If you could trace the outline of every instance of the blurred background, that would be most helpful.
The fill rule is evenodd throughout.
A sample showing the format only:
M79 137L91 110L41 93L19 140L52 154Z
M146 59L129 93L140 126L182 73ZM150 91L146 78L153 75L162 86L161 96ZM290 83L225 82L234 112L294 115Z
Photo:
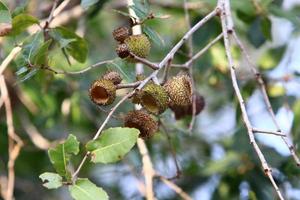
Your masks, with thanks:
M74 31L88 42L88 58L83 64L71 59L71 67L60 50L54 47L49 56L49 65L57 70L74 71L82 69L102 60L115 59L115 65L102 66L79 75L56 75L50 71L40 70L33 75L23 74L19 75L24 63L21 54L12 62L4 73L11 97L16 131L25 143L15 164L16 181L15 186L15 196L17 200L34 200L71 199L66 188L51 191L43 187L39 175L46 171L53 171L47 152L48 148L55 142L65 138L72 132L83 144L91 139L105 118L110 107L100 109L91 102L88 95L88 89L91 83L109 69L121 70L125 83L135 80L134 65L121 63L115 52L116 44L113 40L111 32L118 26L130 24L128 19L115 10L127 12L126 0L102 0L80 14L65 21L64 27ZM221 40L193 64L193 76L197 91L205 97L206 106L203 112L197 116L192 134L186 132L191 116L176 121L172 112L168 110L161 117L165 127L151 139L146 141L154 167L159 173L167 177L176 176L176 167L165 131L169 132L171 145L175 150L182 175L174 182L195 199L207 200L212 199L249 199L270 200L276 197L275 191L262 170L261 165L249 141L248 135L241 118L241 113L232 86L223 44ZM268 93L278 121L282 129L293 141L298 153L300 153L300 34L300 0L231 0L233 16L237 31L265 80ZM87 177L107 191L111 199L144 199L138 189L142 171L142 161L136 146L122 161L112 165L88 164L81 171L81 177ZM160 61L184 34L188 29L182 0L148 0L154 13L170 16L165 19L154 19L146 23L160 35L162 42L157 44L153 43L149 60L156 62ZM291 157L289 149L277 136L260 134L256 137L267 160L273 169L273 176L287 199L300 200L300 171ZM268 113L257 84L239 49L235 45L233 49L240 87L246 102L251 121L256 128L276 130ZM3 0L14 13L26 12L40 19L48 17L53 2L49 0ZM194 34L193 39L194 53L199 50L221 33L221 25L218 18L214 18ZM0 106L0 180L6 176L8 156L7 130L4 106ZM216 6L216 0L188 0L187 5L192 24L196 23ZM16 37L0 38L0 61L2 62L16 44L28 37L29 32ZM159 180L155 179L155 193L158 199L170 200L179 198L173 191ZM185 44L176 55L173 63L183 63L188 60L188 49ZM118 109L116 115L121 116L134 109L134 105L128 101ZM80 5L80 0L73 0L62 12L71 12ZM122 121L112 118L107 127L123 126ZM71 161L77 166L83 153L83 145L81 155ZM119 90L117 99L125 94L126 90ZM180 71L175 68L170 71L174 75ZM150 70L146 69L145 73L149 74Z

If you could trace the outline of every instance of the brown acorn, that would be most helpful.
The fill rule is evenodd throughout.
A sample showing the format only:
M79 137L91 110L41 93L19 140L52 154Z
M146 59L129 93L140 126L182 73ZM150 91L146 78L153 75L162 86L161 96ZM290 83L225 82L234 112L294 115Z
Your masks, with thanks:
M129 56L129 50L127 44L123 43L122 44L118 44L116 48L116 52L119 57L123 59L124 58L125 58Z
M140 133L139 137L146 139L152 137L158 130L158 124L147 112L140 110L136 110L128 113L124 119L124 126L126 127L139 129Z
M113 34L114 39L117 41L122 42L127 38L128 38L130 34L130 30L127 27L123 26L121 27L119 27L114 30L112 34Z
M103 79L112 81L114 85L120 84L122 80L122 78L120 74L118 72L114 71L107 71L102 77Z
M189 105L185 106L180 106L170 105L170 109L174 112L176 120L178 120L186 116L192 116L193 114L193 104L192 101ZM203 109L205 105L205 101L203 96L197 93L192 96L195 98L196 98L195 101L196 110L195 115L198 115Z
M190 77L186 75L178 75L174 77L173 77L167 81L164 85L164 87L168 94L170 98L170 106L186 106L190 104L192 100L192 85Z
M12 24L10 23L0 23L0 37L8 35L11 31L12 29Z
M112 81L103 79L98 79L100 80L96 80L91 86L89 90L89 94L91 99L95 104L100 105L108 105L112 104L116 97L116 87L113 83Z

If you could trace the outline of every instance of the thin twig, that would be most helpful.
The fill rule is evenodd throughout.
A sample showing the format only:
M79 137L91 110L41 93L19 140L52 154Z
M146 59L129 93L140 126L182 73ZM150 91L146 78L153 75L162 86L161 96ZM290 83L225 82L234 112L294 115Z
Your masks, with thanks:
M157 70L158 69L158 65L149 61L146 59L139 57L133 53L131 52L129 52L130 56L134 57L132 58L134 59L151 68L154 70Z
M10 98L8 92L5 80L3 75L0 75L0 84L1 96L3 100L6 112L7 131L8 135L8 152L9 156L8 165L8 176L5 200L14 200L13 195L15 180L15 174L14 170L15 160L16 160L23 145L23 142L15 132L13 121L13 115Z
M255 128L252 128L252 131L255 133L259 133L270 134L274 135L279 136L287 137L284 133L276 131L263 130Z
M248 132L248 135L251 143L259 158L266 176L267 175L276 191L278 196L281 200L285 200L284 199L276 183L275 182L271 172L272 172L264 156L256 142L252 129L252 128L247 112L244 99L243 98L240 91L237 80L234 63L233 60L231 53L231 48L230 50L231 45L229 39L229 33L232 33L233 23L230 14L226 11L230 10L230 4L228 0L218 0L218 5L220 6L221 10L221 19L222 29L224 36L224 42L226 54L228 61L233 86L234 90L239 102L240 108L242 113L242 117Z
M266 87L261 75L255 66L255 64L253 63L251 58L243 44L237 35L234 29L232 29L232 34L237 43L245 57L250 68L255 77L256 80L259 85L261 92L263 96L264 101L267 107L268 112L271 117L271 118L277 129L277 132L281 132L283 135L287 135L284 133L282 133L281 129L276 119L276 117L267 94ZM294 146L287 141L287 137L280 137L287 146L290 151L293 158L296 163L297 166L300 166L300 160L295 151L295 150Z
M164 183L168 186L182 198L182 199L187 200L192 200L192 197L191 197L178 186L174 183L166 178L160 175L156 174L156 178L157 177Z
M131 88L135 88L140 85L141 81L136 81L136 82L124 84L119 84L115 87L118 89Z

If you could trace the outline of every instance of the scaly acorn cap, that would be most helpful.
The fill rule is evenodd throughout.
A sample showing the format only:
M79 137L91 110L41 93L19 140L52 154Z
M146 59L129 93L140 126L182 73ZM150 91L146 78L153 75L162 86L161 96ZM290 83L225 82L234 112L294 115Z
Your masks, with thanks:
M123 59L124 58L128 57L129 55L129 50L127 44L123 43L122 44L118 44L115 50L118 56Z
M143 74L137 74L136 77L136 81L142 81L147 77Z
M0 37L5 36L11 32L12 28L12 24L10 23L0 23Z
M160 114L164 112L167 108L168 106L169 98L168 94L163 87L152 82L152 83L147 84L140 92L139 99L140 97L140 104L149 112L155 114Z
M127 27L123 26L121 27L119 27L114 30L112 34L113 34L114 39L119 42L123 42L128 36L129 38L130 32L130 31Z
M170 98L170 106L186 106L190 104L192 99L192 86L190 77L186 75L178 75L174 77L173 77L167 81L164 85L164 87L168 94Z
M138 35L132 35L125 39L124 43L127 44L129 51L138 56L138 57L145 58L149 55L151 46L151 44L148 38L145 34L142 34Z
M132 111L127 114L124 119L124 126L126 127L139 129L140 133L139 137L143 138L144 139L150 138L152 136L157 132L158 128L158 124L147 112L140 110L135 110L137 111Z
M170 109L174 112L175 116L175 119L178 120L186 116L192 116L193 112L193 103L191 102L190 104L186 106L182 106L170 105ZM203 109L205 105L205 101L203 96L197 93L192 96L196 98L195 101L196 110L195 115L198 115Z
M116 87L113 83L112 81L103 79L98 79L100 80L96 80L91 86L89 90L89 94L91 99L95 104L100 105L107 105L112 104L116 97Z
M120 84L122 80L122 78L120 74L118 72L114 71L108 71L102 76L102 80L103 79L112 81L114 85Z

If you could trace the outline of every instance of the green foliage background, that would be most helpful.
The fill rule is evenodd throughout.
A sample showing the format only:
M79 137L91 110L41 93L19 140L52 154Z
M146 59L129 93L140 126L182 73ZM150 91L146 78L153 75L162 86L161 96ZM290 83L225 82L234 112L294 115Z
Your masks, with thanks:
M72 165L77 166L84 153L84 144L92 138L107 114L96 106L89 100L88 91L90 84L108 69L122 70L123 79L128 82L134 80L134 64L125 64L118 59L114 60L114 64L93 69L83 74L75 75L56 75L50 71L25 67L28 60L35 66L47 61L54 70L77 71L102 60L115 59L115 44L111 34L114 28L128 23L127 18L111 10L117 9L127 13L127 7L114 8L120 1L101 1L90 7L80 19L70 21L64 28L57 27L49 33L55 35L56 44L43 43L43 37L41 33L30 36L23 31L17 30L12 31L16 36L4 38L0 51L0 62L4 59L16 43L24 41L24 48L21 55L17 57L5 72L5 77L9 84L9 90L13 106L15 127L25 144L16 162L16 178L15 195L17 200L30 199L69 199L66 189L48 190L43 187L39 175L46 171L54 171L49 159L48 153L35 147L26 133L25 127L29 124L33 124L43 136L52 141L64 139L70 134L74 134L81 143L79 155L71 158ZM264 175L257 157L251 146L241 118L241 114L233 91L227 65L223 44L219 42L200 59L193 64L196 88L206 99L206 112L214 114L231 102L236 108L236 127L231 137L221 137L217 140L211 141L205 138L202 130L196 127L191 135L185 132L191 118L175 121L169 110L162 115L162 119L167 127L182 170L182 176L175 182L190 194L195 195L197 189L212 177L218 177L219 181L211 199L274 199L275 193L268 179ZM282 1L258 0L262 10L258 11L250 0L232 0L232 8L238 33L254 52L271 39L271 31L270 14L288 19L296 26L295 35L299 26L299 7L287 12L280 9ZM97 186L101 186L109 195L111 199L143 199L136 189L135 178L129 166L133 166L139 175L142 169L141 158L135 146L132 151L122 161L112 164L87 164L80 173L80 177L89 177ZM181 0L166 1L178 6L162 6L165 1L154 1L150 9L155 13L171 15L166 19L156 19L145 23L158 33L165 43L153 44L149 61L160 61L187 30ZM300 188L299 176L300 172L291 157L284 157L271 148L261 144L262 150L271 166L275 169L273 174L281 190L285 191L285 185L289 184L294 188ZM171 176L176 173L171 157L171 153L166 136L162 129L156 136L147 141L154 167L163 175ZM292 134L297 147L300 142L300 100L292 96L286 96L282 88L277 88L266 80L272 104L276 112L285 102L289 104L295 115ZM11 5L12 16L24 15L19 19L27 19L29 25L36 23L36 19L47 17L41 10L43 5L51 4L51 1L27 1L5 2ZM221 32L221 25L216 17L198 31L193 38L195 53ZM285 46L278 48L267 48L257 60L257 64L263 75L274 68L279 62L285 50ZM7 169L6 165L8 158L5 112L3 106L0 111L0 175L4 175ZM207 0L199 1L194 0L189 2L203 2L201 9L190 10L191 19L193 25L215 7L216 1ZM155 180L155 189L158 199L178 199L177 195ZM240 81L242 92L247 99L257 87L253 77ZM224 156L217 160L212 159L212 151L214 144L224 148ZM187 46L182 46L173 63L182 63L186 61ZM81 28L79 24L84 24L84 39L73 43L75 30ZM116 111L119 116L135 108L132 103L127 102ZM122 121L113 118L106 127L122 126ZM241 190L246 184L249 192L246 198L241 195ZM62 50L65 46L65 53L72 56L70 66ZM237 61L242 57L236 47L233 51ZM20 94L29 101L26 106L20 100ZM37 52L47 53L48 46L50 50L47 58ZM125 92L119 91L117 101ZM173 69L172 74L176 74L179 69ZM36 17L30 19L29 14ZM71 42L74 47L67 46ZM151 71L146 69L147 75ZM32 55L32 51L38 53ZM43 48L47 50L38 51Z

